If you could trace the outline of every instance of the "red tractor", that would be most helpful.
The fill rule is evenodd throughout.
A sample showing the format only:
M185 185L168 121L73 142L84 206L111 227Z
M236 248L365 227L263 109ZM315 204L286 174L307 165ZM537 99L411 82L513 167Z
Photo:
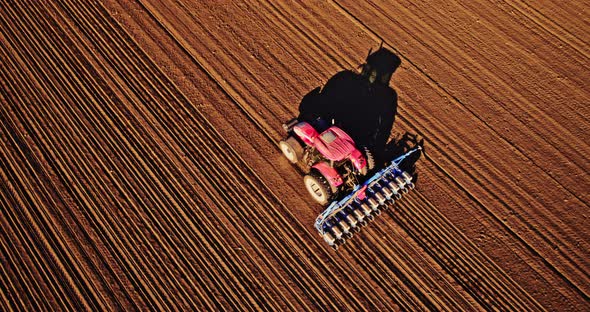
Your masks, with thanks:
M384 154L386 144L391 132L397 108L397 94L389 85L389 80L401 61L393 52L381 47L374 53L370 52L360 74L350 70L341 71L328 80L326 84L311 91L304 96L299 107L299 116L283 125L288 135L278 143L282 152L291 163L301 164L305 172L304 185L314 200L325 207L314 223L319 233L330 246L337 248L384 209L388 209L405 194L414 188L415 177L405 167L414 156L419 156L422 149L422 143L396 156ZM378 166L373 156L379 157ZM331 125L325 120L332 120Z
M281 149L286 158L292 163L301 163L308 173L304 177L304 185L314 200L323 205L332 201L343 191L350 191L361 182L363 178L374 166L373 156L367 148L359 149L351 137L337 126L327 126L323 120L317 120L313 123L303 122L294 119L283 126L288 133L287 137L279 143Z
M326 207L316 220L315 227L329 245L335 249L341 245L363 226L380 214L382 209L387 209L404 194L414 188L414 177L400 168L401 163L411 155L422 150L422 143L394 159L386 167L374 169L373 157L368 149L358 149L350 136L337 126L327 126L320 120L314 121L315 127L310 123L294 119L283 126L288 133L287 137L279 143L282 152L290 162L302 164L305 170L304 183L312 199Z

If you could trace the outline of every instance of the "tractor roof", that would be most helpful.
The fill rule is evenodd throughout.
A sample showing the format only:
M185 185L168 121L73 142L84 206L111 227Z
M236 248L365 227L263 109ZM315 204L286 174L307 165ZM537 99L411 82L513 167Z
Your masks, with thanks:
M395 54L389 50L385 48L379 48L378 50L368 56L365 62L372 67L371 68L377 69L378 72L382 74L387 73L392 73L399 67L401 63L401 59Z

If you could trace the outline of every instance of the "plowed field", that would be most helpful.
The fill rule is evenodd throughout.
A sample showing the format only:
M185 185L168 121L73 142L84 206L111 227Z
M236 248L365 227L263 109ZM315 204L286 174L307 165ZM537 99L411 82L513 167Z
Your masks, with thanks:
M132 310L405 311L468 311L491 310L532 311L590 311L590 24L589 1L456 0L446 1L279 1L261 2L169 0L33 1L0 1L0 310ZM277 142L284 136L280 124L296 115L301 97L343 69L355 69L381 42L403 60L390 82L400 98L392 138L409 132L425 138L426 153L417 163L418 187L336 251L327 246L312 225L321 207L313 203L303 187L302 174L281 155Z

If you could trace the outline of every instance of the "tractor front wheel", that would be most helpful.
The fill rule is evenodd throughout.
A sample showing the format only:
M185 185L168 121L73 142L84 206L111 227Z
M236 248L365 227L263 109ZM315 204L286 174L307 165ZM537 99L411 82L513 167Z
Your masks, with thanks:
M284 140L280 141L279 145L281 150L284 155L290 162L295 164L301 160L303 153L303 148L299 141L293 136L290 136Z

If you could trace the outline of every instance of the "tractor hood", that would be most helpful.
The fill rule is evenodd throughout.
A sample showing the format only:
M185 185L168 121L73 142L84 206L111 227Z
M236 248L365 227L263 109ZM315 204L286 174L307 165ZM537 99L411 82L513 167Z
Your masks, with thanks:
M326 158L333 161L340 161L349 157L356 149L354 142L344 131L337 127L331 127L320 134L315 141L314 144L318 151Z

